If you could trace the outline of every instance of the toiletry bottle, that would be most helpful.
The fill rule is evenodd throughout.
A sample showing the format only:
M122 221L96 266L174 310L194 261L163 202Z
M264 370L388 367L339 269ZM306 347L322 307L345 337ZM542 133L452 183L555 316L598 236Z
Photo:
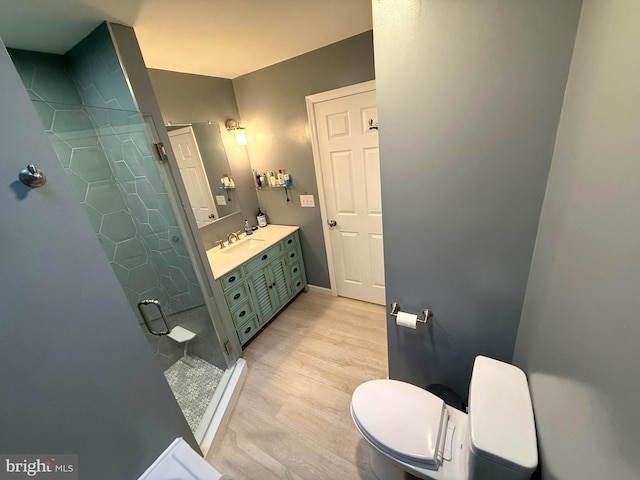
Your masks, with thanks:
M231 177L229 180L229 187L234 188L235 188L235 184L233 179Z
M252 170L252 177L254 185L254 187L258 187L260 186L258 182L258 178L257 174L255 170Z
M289 186L291 186L291 178L290 174L286 173L284 175L284 185L288 187Z
M228 187L230 186L230 182L227 174L225 173L223 173L222 182L224 187Z
M258 226L261 227L266 227L267 225L266 215L262 212L260 208L258 210L257 218Z
M266 171L263 171L261 177L263 187L264 186L269 186L268 179Z
M270 186L277 186L276 179L275 175L273 171L271 171L270 174L269 178L269 182Z
M249 224L247 219L245 219L244 224L244 230L246 235L252 235L253 233L251 226Z
M277 184L280 185L284 185L284 177L282 169L279 169L278 171L277 180Z

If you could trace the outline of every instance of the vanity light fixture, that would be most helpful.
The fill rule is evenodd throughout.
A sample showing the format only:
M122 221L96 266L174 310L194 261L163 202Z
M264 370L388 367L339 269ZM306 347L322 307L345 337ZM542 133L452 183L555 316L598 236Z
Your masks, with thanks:
M239 126L238 122L232 119L228 119L225 123L226 128L230 134L234 135L235 139L237 145L246 145L247 141L245 129L244 127Z

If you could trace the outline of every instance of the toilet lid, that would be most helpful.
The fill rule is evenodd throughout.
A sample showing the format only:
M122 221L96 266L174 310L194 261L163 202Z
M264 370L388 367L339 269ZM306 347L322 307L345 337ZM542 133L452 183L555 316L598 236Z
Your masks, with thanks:
M432 466L438 466L437 453L441 429L446 429L446 425L443 426L443 416L447 415L443 400L420 388L410 384L393 380L372 380L357 387L352 397L352 412L354 419L367 438L378 446L400 459L414 463Z

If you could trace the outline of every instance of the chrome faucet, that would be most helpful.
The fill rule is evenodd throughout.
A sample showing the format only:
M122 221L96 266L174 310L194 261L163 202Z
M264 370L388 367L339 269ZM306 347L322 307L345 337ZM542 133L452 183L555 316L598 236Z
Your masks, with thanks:
M233 233L229 233L227 237L228 241L228 243L230 246L233 242L233 238L234 236L236 240L239 240L238 232L231 232Z

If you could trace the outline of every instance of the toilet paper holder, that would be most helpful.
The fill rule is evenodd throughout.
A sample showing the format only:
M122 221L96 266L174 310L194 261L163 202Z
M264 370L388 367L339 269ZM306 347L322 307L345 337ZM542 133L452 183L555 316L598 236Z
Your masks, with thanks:
M421 319L418 315L417 317L417 321L423 323L427 323L429 319L433 317L433 312L429 309L424 309L422 312L423 315ZM401 309L400 305L396 302L392 302L390 306L390 314L393 316L397 316Z

